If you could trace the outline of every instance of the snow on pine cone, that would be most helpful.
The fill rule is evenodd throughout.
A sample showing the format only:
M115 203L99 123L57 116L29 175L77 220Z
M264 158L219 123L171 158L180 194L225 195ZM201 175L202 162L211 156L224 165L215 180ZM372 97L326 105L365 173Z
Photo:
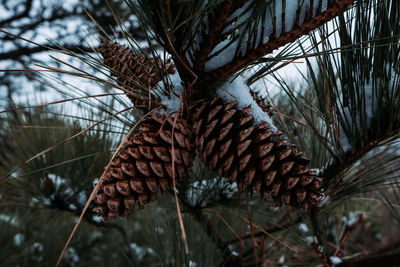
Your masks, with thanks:
M135 54L127 47L114 42L103 40L99 51L103 57L104 63L112 72L112 74L117 76L117 81L126 89L131 93L126 95L130 98L135 107L139 107L148 110L150 97L154 100L158 101L157 96L151 94L150 92L162 78L165 75L174 73L174 65L169 60L163 61L158 58L149 58L142 54Z
M242 191L245 186L250 192L257 191L266 201L270 194L277 205L281 206L283 201L286 205L307 209L318 202L320 197L319 189L323 180L316 176L315 172L310 171L306 166L309 162L281 132L272 132L268 123L264 122L254 125L253 115L249 113L250 107L240 110L236 109L237 102L231 102L225 105L221 98L216 98L206 101L197 106L193 116L193 124L195 139L201 160L211 169L217 171L219 176L226 176L230 182L237 182L238 189Z
M109 217L126 216L130 214L137 204L140 210L144 204L156 199L159 189L163 192L172 187L173 183L173 176L172 161L174 158L175 166L175 178L177 183L188 173L192 164L193 154L193 146L191 140L191 133L186 129L190 129L183 119L178 118L174 126L174 118L156 114L144 120L140 127L140 131L129 137L126 143L111 163L111 167L105 175L102 183L100 189L95 196L95 202L97 206L93 209L97 214L105 219ZM174 157L172 157L172 143L174 147Z

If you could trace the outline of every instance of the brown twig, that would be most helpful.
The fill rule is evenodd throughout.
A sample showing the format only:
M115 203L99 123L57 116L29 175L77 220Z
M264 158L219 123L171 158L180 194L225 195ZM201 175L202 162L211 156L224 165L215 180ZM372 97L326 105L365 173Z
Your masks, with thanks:
M355 0L340 0L334 3L326 9L324 12L320 13L302 24L292 29L291 31L283 33L278 37L271 39L267 43L245 53L245 55L236 57L229 63L210 72L206 78L208 82L218 82L223 80L259 58L286 44L294 41L298 38L306 34L322 25L346 10L349 6L355 2Z
M173 189L175 200L177 211L180 227L182 232L182 236L184 243L186 255L187 254L189 253L189 249L187 239L185 228L183 223L182 216L178 199L176 186L175 169L175 155L174 138L172 138L172 153L171 151L172 157L172 171ZM178 114L177 114L174 119L172 127L172 134L170 135L174 136L174 131L178 116ZM182 97L180 98L181 102L181 109L182 107Z
M257 267L258 265L258 257L256 247L256 240L254 234L254 229L252 221L250 209L248 201L248 194L246 194L246 208L247 210L249 223L250 229L251 240L253 253L254 253L254 257L256 264Z

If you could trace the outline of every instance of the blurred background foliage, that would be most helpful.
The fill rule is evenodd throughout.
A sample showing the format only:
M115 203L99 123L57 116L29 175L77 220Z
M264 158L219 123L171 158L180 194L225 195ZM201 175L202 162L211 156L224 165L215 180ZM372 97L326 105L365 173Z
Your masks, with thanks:
M246 266L307 266L319 265L327 259L338 266L373 266L376 262L388 267L400 257L399 132L400 47L399 42L400 2L367 0L358 2L350 10L319 29L280 50L273 61L263 58L248 78L249 84L271 77L281 90L268 98L274 108L273 122L311 158L311 165L323 174L325 198L321 205L308 213L301 210L292 211L276 208L255 196L240 194L196 160L190 178L177 188L190 252L185 254L174 198L168 193L129 217L105 222L97 218L89 209L62 261L62 266L233 266L239 262ZM23 72L0 72L2 109L13 109L0 114L0 253L3 266L52 266L56 261L94 186L119 143L142 113L135 109L107 118L129 106L129 101L108 85L94 85L113 95L79 99L74 107L75 116L67 115L68 104L17 110L14 97L25 89L20 84L30 84L38 90L51 87L36 81L20 81L27 78ZM94 47L86 43L86 33L96 26L83 11L87 10L102 29L116 38L127 37L139 44L149 38L141 29L130 9L121 1L108 1L111 8L103 1L60 2L56 1L4 1L0 5L6 12L0 13L0 28L46 46L55 44L42 38L43 25L48 28L43 32L58 33L48 37L74 53L75 57L85 57L78 69L97 71L103 66L88 65L89 53ZM9 35L0 34L0 63L3 69L19 69L31 67L33 63L47 64L48 48L25 43ZM275 72L277 62L287 62L301 60L307 67L306 73L299 71L299 80L289 81ZM70 97L89 97L90 93L60 81L58 85ZM105 121L66 142L63 141L101 120ZM57 144L55 149L31 160L38 153ZM82 30L82 25L88 25L87 31Z

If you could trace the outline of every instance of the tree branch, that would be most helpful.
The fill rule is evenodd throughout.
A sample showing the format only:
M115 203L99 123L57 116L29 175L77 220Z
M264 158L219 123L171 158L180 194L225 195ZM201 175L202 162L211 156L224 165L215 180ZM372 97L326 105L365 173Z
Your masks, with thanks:
M223 80L253 62L257 60L257 59L270 53L274 50L284 45L294 41L300 37L319 27L347 9L356 0L339 0L338 2L328 1L331 5L323 12L311 18L307 21L300 25L294 26L291 31L283 33L278 37L273 38L265 44L257 47L256 49L248 51L242 56L236 57L229 63L210 72L205 78L207 80L206 84L210 82L215 83Z

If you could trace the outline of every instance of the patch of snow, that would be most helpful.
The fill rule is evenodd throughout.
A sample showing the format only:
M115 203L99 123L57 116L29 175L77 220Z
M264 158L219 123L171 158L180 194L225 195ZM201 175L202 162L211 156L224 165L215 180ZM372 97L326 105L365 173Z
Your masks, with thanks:
M95 178L92 183L92 186L95 187L99 181L99 178Z
M312 236L308 236L304 238L306 239L305 240L308 245L309 245L316 241L316 238Z
M130 246L131 249L134 250L137 256L139 261L142 261L146 255L155 255L155 253L153 249L151 248L141 247L136 244L136 243L131 243Z
M353 226L354 224L358 222L360 214L365 216L365 212L359 211L350 211L348 214L348 215L342 217L342 221L349 227Z
M0 214L0 220L5 222L9 223L14 226L19 226L20 223L19 222L18 218L10 216L11 215L4 214Z
M89 243L93 242L98 239L102 237L104 235L101 232L97 231L92 231L89 237ZM99 218L98 216L97 218Z
M87 200L86 192L85 191L81 191L78 195L78 196L77 200L80 205L84 206L86 204Z
M249 106L252 108L250 112L254 117L254 122L257 124L264 122L267 122L270 126L271 130L275 132L277 131L276 127L272 124L272 120L267 113L262 110L257 104L254 100L250 93L249 88L246 83L245 79L240 76L233 80L234 81L229 81L222 85L217 91L217 95L221 97L225 102L238 101L238 108L242 109Z
M21 233L17 233L14 237L14 245L16 246L20 246L25 240L25 236Z
M175 112L179 111L180 107L180 103L181 101L179 96L182 96L183 90L182 81L177 71L175 73L167 76L168 83L166 85L163 80L157 84L157 88L154 92L154 94L161 98L161 104L166 106L166 109L158 110L157 112L162 114L166 114L168 115ZM166 90L165 85L170 86L170 95L165 95L164 91Z
M211 71L227 64L233 60L237 47L238 42L237 41L233 41L229 39L227 39L217 45L211 52L209 56L210 58L205 64L205 70L206 72Z
M93 221L97 223L99 223L103 222L103 219L101 217L94 215L92 218Z
M164 234L165 232L165 231L162 227L158 226L157 225L154 229L154 231L158 233L159 234Z
M300 223L302 224L299 224L299 229L304 232L308 232L309 230L308 226L304 223Z
M43 256L42 253L44 249L44 248L43 244L39 243L40 242L35 242L28 248L30 252L31 253L36 254L35 257L36 262L41 262L43 260Z
M64 260L71 266L76 266L79 261L79 257L76 251L73 247L69 247L66 251L63 257Z
M323 191L322 193L321 200L318 204L318 207L322 207L326 205L328 202L329 204L330 198L330 197L325 195Z
M337 265L341 263L342 263L342 259L338 257L334 256L332 256L331 255L330 260L333 265Z

